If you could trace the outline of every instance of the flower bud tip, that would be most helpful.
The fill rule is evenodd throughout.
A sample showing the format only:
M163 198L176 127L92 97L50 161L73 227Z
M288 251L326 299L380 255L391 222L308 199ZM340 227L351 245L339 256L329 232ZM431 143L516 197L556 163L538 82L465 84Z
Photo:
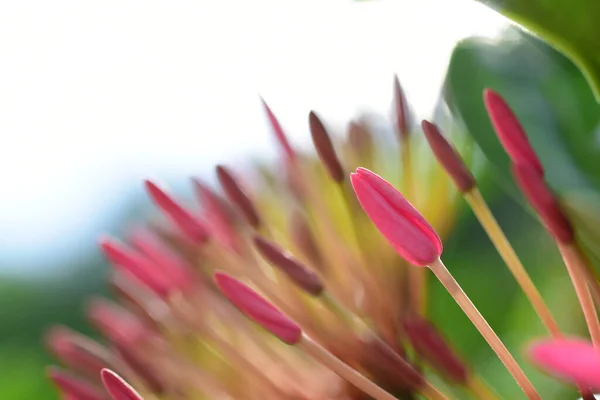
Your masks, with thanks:
M249 287L227 274L222 272L216 272L214 275L215 282L220 290L229 300L234 305L250 318L284 342L291 345L298 343L301 339L302 335L302 331L298 325L282 313L269 302Z

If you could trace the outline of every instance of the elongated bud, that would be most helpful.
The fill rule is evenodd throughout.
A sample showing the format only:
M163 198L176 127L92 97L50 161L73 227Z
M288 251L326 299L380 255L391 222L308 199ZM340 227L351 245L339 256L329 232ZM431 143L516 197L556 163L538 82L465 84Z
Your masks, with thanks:
M234 305L250 318L284 342L291 345L298 343L301 339L302 335L302 331L298 325L282 313L269 302L249 287L232 277L222 272L218 272L214 274L214 279L219 289L229 300Z
M261 221L258 213L251 200L242 189L230 171L225 166L217 166L216 169L218 180L225 194L231 203L235 205L244 217L250 226L256 229L260 227Z
M45 336L45 342L50 351L59 359L71 368L77 369L96 376L102 368L110 364L109 355L108 350L96 342L80 334L65 327L60 326L56 326L51 328Z
M200 201L205 211L204 216L210 227L211 231L218 239L222 243L231 250L237 249L237 233L232 225L232 222L222 206L220 198L206 185L197 179L193 179L194 187Z
M259 253L271 264L281 270L295 283L305 291L315 296L320 295L324 289L323 284L318 276L299 261L292 257L292 255L283 251L280 247L258 235L254 237L254 244Z
M580 387L591 388L594 390L600 390L600 351L594 347L591 343L578 339L557 339L555 340L544 340L536 342L529 347L527 353L533 363L545 371L557 377L572 383Z
M154 372L151 365L149 365L140 360L132 351L132 349L125 348L117 345L115 349L120 358L133 370L138 378L142 380L146 388L153 393L159 394L165 392L165 386L161 381L162 376Z
M177 255L154 234L146 229L138 228L131 231L129 238L130 243L141 252L157 266L168 279L170 289L186 290L194 281L192 267Z
M424 377L405 360L402 355L397 353L379 338L369 338L365 344L363 362L368 371L369 371L380 380L394 389L402 389L417 390L424 382Z
M465 193L469 192L476 184L475 179L464 163L461 157L454 147L443 137L436 125L425 120L422 120L422 128L426 138L432 150L438 161L443 167L452 179L460 192Z
M312 110L309 114L309 123L312 139L320 159L326 168L331 178L336 182L342 182L345 178L345 174L334 148L330 138L322 122Z
M363 209L380 232L401 256L411 263L418 266L425 266L432 263L439 258L442 252L442 243L436 232L414 207L390 184L378 175L364 168L358 168L355 173L351 173L351 181L357 197Z
M144 325L132 314L123 308L103 299L94 299L89 305L87 309L88 315L92 323L109 339L113 342L126 347L139 345L150 333L149 329Z
M169 195L155 184L149 181L146 181L146 187L148 192L153 200L181 231L187 235L195 244L203 244L208 238L208 232L201 222L187 210L180 205Z
M288 161L294 162L296 158L295 152L291 146L289 141L286 136L284 131L279 122L270 108L265 101L261 97L261 101L269 122L274 133L277 141L284 153Z
M492 123L500 141L514 164L521 165L529 165L541 176L545 175L543 167L531 145L525 132L519 121L504 99L497 93L490 89L485 89L484 94L484 99L486 107Z
M571 243L574 239L574 232L571 224L561 208L555 196L548 187L540 174L529 165L513 165L512 170L519 187L529 202L541 218L549 232L561 243Z
M50 367L47 371L48 376L60 390L64 394L80 400L106 400L106 397L102 391L87 381L83 380L68 372L56 367Z
M106 257L112 264L121 269L127 274L134 276L140 282L147 286L158 294L162 296L166 295L169 291L171 284L171 277L166 274L162 271L149 259L129 248L123 243L108 237L100 239L100 245L103 252Z
M295 244L298 248L310 262L313 266L323 272L324 267L323 262L323 258L316 243L308 223L304 217L299 211L293 214L291 222L291 236Z
M112 371L108 369L103 369L101 372L101 378L104 385L107 390L114 400L143 400L141 396L128 384L118 375Z
M469 376L468 370L462 360L457 356L438 331L433 325L421 317L415 315L406 318L403 322L404 329L413 348L418 354L441 373L457 383L462 384L466 384Z
M395 114L397 122L397 128L401 138L407 138L409 133L408 128L408 107L405 95L399 80L397 76L395 76L394 81L394 102Z
M372 134L362 123L355 121L351 121L348 125L347 131L348 139L347 137L348 144L356 156L362 161L370 163L373 158L374 147Z

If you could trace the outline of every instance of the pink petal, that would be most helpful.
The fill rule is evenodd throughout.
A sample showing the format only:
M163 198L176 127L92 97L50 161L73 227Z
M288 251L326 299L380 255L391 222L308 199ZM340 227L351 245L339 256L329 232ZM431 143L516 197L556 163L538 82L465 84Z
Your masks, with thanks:
M281 125L270 108L265 101L261 98L262 105L267 115L269 122L274 132L277 141L281 147L285 155L287 160L293 162L296 156L294 151L290 144Z
M522 126L516 116L502 97L497 93L490 89L485 89L484 94L484 101L490 118L498 137L513 163L520 165L528 165L535 169L541 176L545 175L543 167L531 145L527 136Z
M419 266L425 266L436 260L442 254L442 244L436 232L414 207L394 188L381 177L364 168L358 168L355 173L351 173L351 181L355 192L362 207L371 220L382 234L401 256L413 264Z
M302 334L300 327L252 289L234 278L222 272L218 272L214 274L214 280L221 291L231 302L234 305L250 318L284 342L291 345L299 342Z
M153 200L161 209L173 222L173 223L195 243L200 244L204 243L208 238L208 232L201 222L187 210L180 205L169 195L163 190L151 181L145 181L146 189Z
M592 344L586 341L579 339L563 339L561 340L545 340L539 341L530 346L528 350L528 354L534 364L547 372L581 387L589 387L595 390L600 390L600 351L594 348Z
M141 396L128 384L118 375L112 371L104 368L101 372L101 377L103 384L114 400L143 400Z

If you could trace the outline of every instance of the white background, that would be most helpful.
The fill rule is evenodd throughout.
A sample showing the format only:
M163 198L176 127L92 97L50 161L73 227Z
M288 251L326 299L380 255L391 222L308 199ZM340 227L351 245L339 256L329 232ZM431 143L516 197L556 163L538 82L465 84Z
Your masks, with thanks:
M273 153L272 141L257 96L264 96L297 143L307 138L306 117L312 107L329 121L343 121L364 108L386 113L390 104L393 73L398 73L409 98L418 113L426 117L436 101L451 49L458 39L474 34L493 35L505 21L473 0L395 0L352 3L340 0L251 0L89 1L74 0L0 1L0 255L25 273L43 267L45 256L67 256L73 246L92 246L100 221L125 194L143 190L137 180L147 176L184 181L188 175L206 173L215 162L233 160L244 154L267 156Z

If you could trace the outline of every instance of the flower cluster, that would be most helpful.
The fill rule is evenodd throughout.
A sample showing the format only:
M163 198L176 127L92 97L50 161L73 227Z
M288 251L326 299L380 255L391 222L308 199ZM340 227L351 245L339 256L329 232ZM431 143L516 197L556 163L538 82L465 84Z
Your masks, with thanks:
M275 171L264 167L239 176L223 165L216 168L220 192L199 180L193 182L202 208L200 212L180 202L154 182L145 182L149 195L166 219L132 229L124 242L107 236L99 245L113 268L110 281L120 302L92 300L87 315L106 339L102 344L63 327L52 328L47 337L48 347L69 370L53 368L48 373L66 399L92 400L187 399L361 399L367 397L378 399L451 398L430 379L429 370L479 399L496 399L496 395L454 350L427 316L429 270L435 275L485 339L530 400L541 398L522 369L442 262L442 243L453 223L453 211L461 197L466 200L547 329L550 336L528 347L529 360L545 371L576 386L584 399L592 399L592 392L600 389L600 329L594 301L600 300L600 288L577 243L571 225L544 179L544 170L515 115L497 92L485 91L484 100L496 132L511 159L516 181L556 242L568 270L588 326L591 340L566 338L486 204L475 179L457 151L432 122L423 121L421 127L434 156L418 160L426 165L431 179L416 179L414 134L410 132L406 100L397 80L395 87L395 117L402 158L396 164L383 154L373 131L361 120L349 123L345 142L334 144L323 121L312 111L308 122L318 158L296 151L271 109L264 103L266 114L281 150L281 166ZM404 195L372 169L398 182ZM140 395L113 371L117 372L136 388ZM447 184L451 178L457 190Z

